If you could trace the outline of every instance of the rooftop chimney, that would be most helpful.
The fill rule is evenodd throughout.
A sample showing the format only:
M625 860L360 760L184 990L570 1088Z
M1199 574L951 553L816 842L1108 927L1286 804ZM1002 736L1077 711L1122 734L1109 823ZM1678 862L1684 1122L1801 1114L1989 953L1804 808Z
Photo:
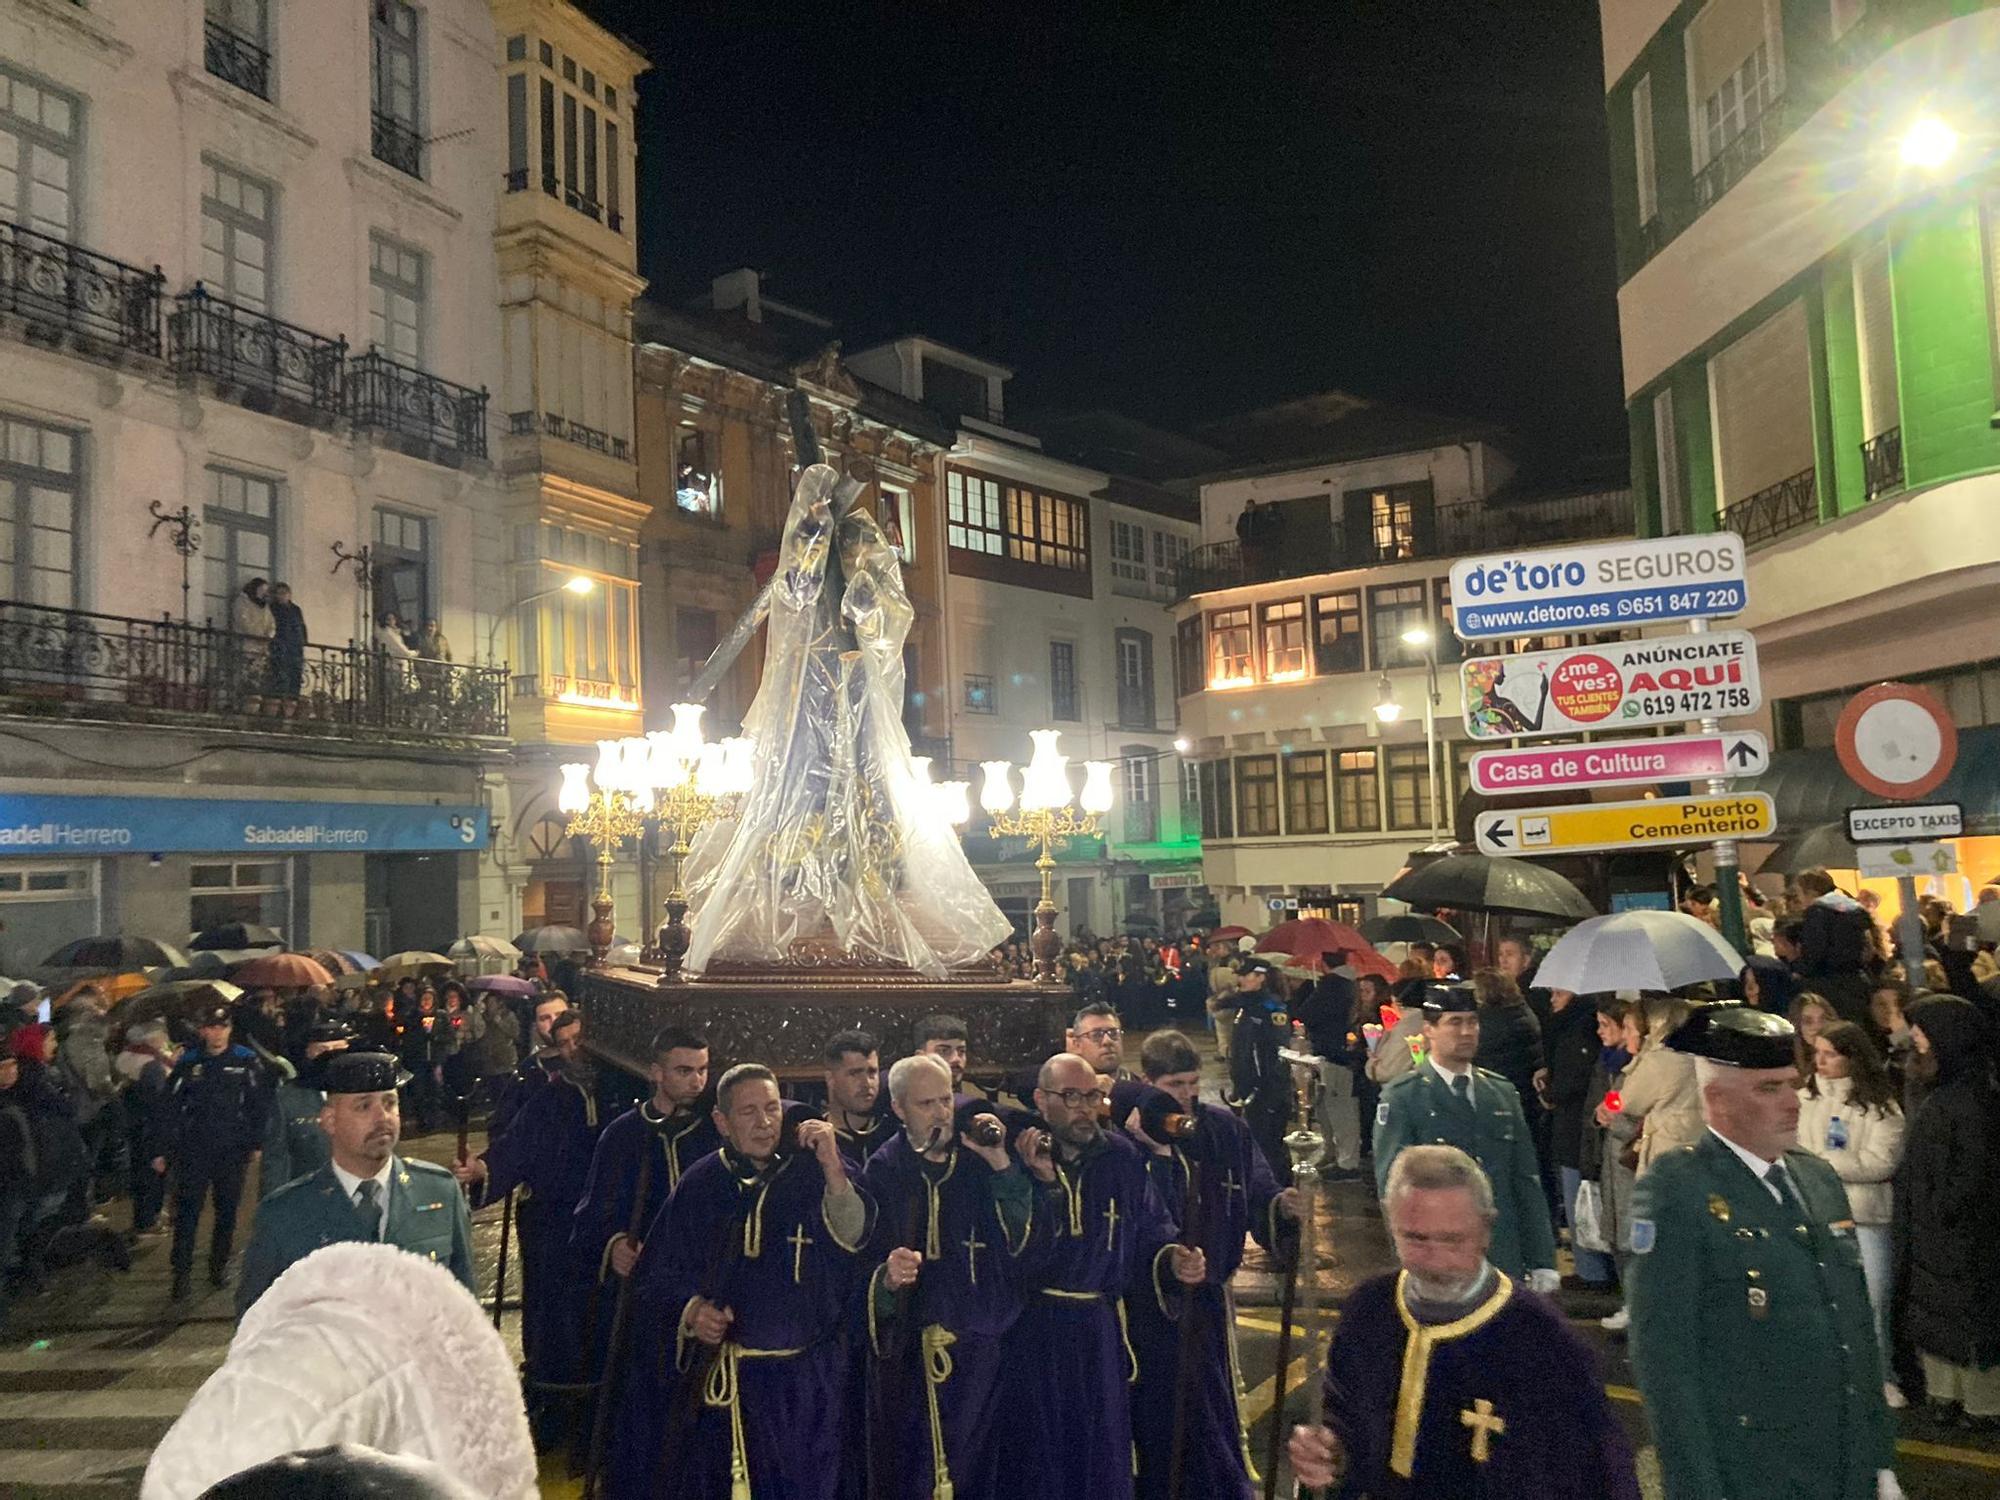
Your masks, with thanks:
M728 311L741 307L750 321L762 323L761 278L760 273L751 268L740 268L713 278L711 288L711 302L716 311Z

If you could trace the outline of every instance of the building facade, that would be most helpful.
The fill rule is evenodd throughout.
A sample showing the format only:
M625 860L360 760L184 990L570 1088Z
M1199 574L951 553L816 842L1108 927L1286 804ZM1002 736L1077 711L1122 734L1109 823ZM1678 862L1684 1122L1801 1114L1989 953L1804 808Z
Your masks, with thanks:
M482 543L502 507L485 382L498 365L492 242L499 163L494 28L484 0L280 6L257 0L167 0L145 7L8 0L0 13L0 419L0 736L0 970L35 965L64 936L115 930L170 938L229 919L268 922L294 941L377 948L431 944L480 925L480 864L491 837L486 786L507 752L508 705L503 674L473 664L491 579L481 575ZM237 609L252 578L289 583L305 640ZM434 620L457 660L374 649L378 619L393 610L412 634Z

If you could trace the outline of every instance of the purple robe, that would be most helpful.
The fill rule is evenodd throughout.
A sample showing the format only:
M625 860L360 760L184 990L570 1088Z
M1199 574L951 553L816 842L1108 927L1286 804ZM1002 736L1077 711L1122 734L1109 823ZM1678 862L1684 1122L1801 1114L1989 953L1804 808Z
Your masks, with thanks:
M721 1147L721 1138L708 1111L698 1108L662 1118L648 1101L614 1118L600 1135L582 1194L575 1207L571 1241L579 1265L598 1266L600 1275L606 1274L609 1242L638 1223L641 1234L654 1223L659 1211L686 1171L698 1160ZM634 1217L642 1173L645 1178L645 1200Z
M809 1152L779 1158L762 1173L725 1150L690 1166L648 1234L635 1274L634 1360L627 1373L607 1494L620 1500L654 1496L680 1500L728 1500L735 1466L742 1465L757 1500L833 1500L843 1444L846 1349L841 1337L843 1313L858 1283L857 1256L867 1234L850 1246L836 1238L823 1212L824 1176ZM733 1322L719 1355L679 1330L687 1304L698 1294L733 1310ZM677 1430L679 1444L664 1466L659 1462L662 1444Z
M1022 1285L1019 1261L1032 1227L1031 1193L1019 1166L998 1175L976 1154L955 1145L946 1163L923 1162L900 1131L872 1155L860 1182L877 1208L876 1230L866 1258L872 1265L865 1308L876 1386L876 1422L887 1427L870 1438L888 1468L877 1495L929 1500L936 1490L940 1457L956 1500L990 1500L996 1493L999 1453L1011 1430L1002 1408L1004 1338L1021 1311ZM883 1285L884 1260L898 1245L923 1251L925 1258L917 1283L902 1300ZM1012 1231L996 1197L996 1187L1029 1211Z
M1335 1329L1324 1382L1325 1419L1345 1449L1348 1465L1340 1496L1388 1500L1640 1500L1630 1444L1608 1404L1597 1359L1553 1304L1500 1278L1491 1293L1463 1318L1428 1333L1428 1358L1411 1344L1419 1337L1400 1302L1401 1272L1366 1281L1347 1298ZM1403 1395L1420 1398L1417 1422L1398 1451L1398 1406ZM1405 1390L1405 1364L1414 1361L1422 1376L1421 1393Z
M1178 1320L1165 1317L1155 1299L1135 1298L1130 1305L1131 1333L1141 1372L1133 1391L1133 1428L1139 1463L1136 1491L1141 1500L1164 1500L1171 1492L1171 1467L1183 1325L1193 1317L1199 1342L1188 1402L1181 1495L1206 1500L1248 1500L1255 1490L1241 1417L1229 1329L1234 1314L1225 1290L1242 1260L1246 1233L1271 1254L1289 1255L1296 1247L1297 1227L1275 1209L1278 1185L1248 1127L1227 1109L1201 1103L1199 1135L1164 1156L1149 1156L1149 1169L1173 1218L1185 1227L1189 1222L1188 1190L1198 1163L1201 1182L1199 1241L1207 1261L1207 1279L1186 1298Z
M1176 1230L1136 1146L1116 1132L1105 1132L1074 1161L1057 1160L1057 1181L1038 1185L1030 1237L1021 1262L1027 1290L1021 1315L1006 1338L1006 1385L1012 1417L1001 1458L1001 1489L1009 1494L1052 1500L1129 1500L1133 1493L1133 1446L1129 1396L1137 1366L1127 1333L1126 1301L1145 1296L1170 1309L1180 1300L1165 1254Z

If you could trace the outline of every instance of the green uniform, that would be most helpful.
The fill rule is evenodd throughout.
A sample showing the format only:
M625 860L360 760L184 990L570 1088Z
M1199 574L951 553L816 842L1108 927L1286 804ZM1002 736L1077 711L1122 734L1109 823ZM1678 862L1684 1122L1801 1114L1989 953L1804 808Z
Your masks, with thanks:
M359 1211L345 1193L329 1161L307 1176L294 1178L260 1204L238 1287L237 1310L239 1318L285 1269L321 1247L343 1241L365 1241L369 1236ZM468 1290L473 1290L470 1216L463 1192L448 1170L424 1161L398 1157L392 1163L383 1242L446 1264Z
M1629 1296L1631 1357L1660 1455L1668 1500L1874 1500L1878 1471L1893 1465L1894 1428L1882 1394L1883 1374L1852 1217L1844 1189L1830 1166L1804 1150L1790 1150L1782 1159L1804 1211L1788 1210L1712 1130L1698 1143L1656 1159L1635 1187Z
M1378 1106L1373 1142L1378 1194L1385 1191L1394 1156L1407 1145L1450 1144L1474 1158L1491 1181L1497 1212L1489 1255L1490 1263L1518 1280L1532 1270L1556 1267L1554 1231L1534 1148L1516 1089L1501 1074L1473 1067L1468 1103L1460 1100L1428 1061L1387 1084Z
M326 1096L321 1090L288 1079L276 1089L271 1118L266 1130L261 1166L260 1197L267 1198L292 1179L312 1173L330 1160L330 1142L318 1121Z

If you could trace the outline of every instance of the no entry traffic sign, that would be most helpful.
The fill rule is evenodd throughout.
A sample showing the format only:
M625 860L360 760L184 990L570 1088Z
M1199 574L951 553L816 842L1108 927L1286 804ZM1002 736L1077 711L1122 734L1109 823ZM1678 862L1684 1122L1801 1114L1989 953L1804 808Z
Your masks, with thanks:
M1473 822L1480 852L1505 855L1609 850L1658 845L1688 845L1723 840L1764 838L1776 828L1775 810L1771 798L1761 793L1588 804L1480 814Z
M1769 768L1769 746L1763 734L1747 732L1688 735L1582 745L1477 751L1469 764L1475 790L1489 795L1701 780L1714 777L1759 775Z
M1490 740L1642 727L1751 713L1762 704L1755 640L1749 632L1723 631L1613 643L1586 648L1467 659L1460 665L1463 719L1471 738Z
M1841 766L1855 783L1877 796L1914 800L1936 789L1952 771L1957 751L1957 731L1951 716L1935 695L1923 687L1893 682L1873 685L1848 701L1835 727L1835 747Z
M1747 603L1746 555L1740 536L1726 532L1700 536L1676 536L1498 554L1461 560L1450 569L1453 627L1460 639L1479 640L1565 630L1615 628L1690 619L1726 617L1740 612Z

